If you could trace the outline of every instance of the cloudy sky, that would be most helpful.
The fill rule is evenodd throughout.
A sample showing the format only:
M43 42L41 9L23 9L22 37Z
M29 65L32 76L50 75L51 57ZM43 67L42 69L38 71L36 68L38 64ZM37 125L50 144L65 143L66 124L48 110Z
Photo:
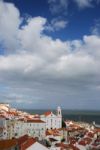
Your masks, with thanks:
M41 108L56 108L59 104L63 109L100 110L100 1L98 0L30 0L0 0L0 102L9 102L12 106L22 108L34 108L32 109Z

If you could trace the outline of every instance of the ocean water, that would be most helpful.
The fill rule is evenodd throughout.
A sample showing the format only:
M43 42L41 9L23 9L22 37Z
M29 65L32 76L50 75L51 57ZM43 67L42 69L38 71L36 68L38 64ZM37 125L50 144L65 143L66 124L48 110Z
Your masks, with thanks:
M100 124L100 111L80 111L74 110L76 111L70 110L62 110L63 119L66 120L81 121L91 123L94 121L97 123L95 124ZM43 110L35 110L25 109L22 111L30 112L28 113L35 114L42 114L47 111L49 110L44 109L46 110L41 109ZM55 113L56 113L55 110L51 110Z

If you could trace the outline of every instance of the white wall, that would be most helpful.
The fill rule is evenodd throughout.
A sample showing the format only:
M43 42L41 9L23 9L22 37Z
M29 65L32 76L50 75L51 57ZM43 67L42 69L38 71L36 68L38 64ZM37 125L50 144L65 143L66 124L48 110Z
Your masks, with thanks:
M25 150L50 150L41 144L37 142L36 142L28 148Z
M42 120L46 122L46 129L52 129L50 128L55 129L56 128L57 129L62 127L62 117L54 115L55 114L51 114L47 116L42 115L41 117L41 121Z
M29 136L38 137L40 141L41 140L45 138L45 133L46 127L45 123L39 123L27 122L26 124L28 132L28 134Z

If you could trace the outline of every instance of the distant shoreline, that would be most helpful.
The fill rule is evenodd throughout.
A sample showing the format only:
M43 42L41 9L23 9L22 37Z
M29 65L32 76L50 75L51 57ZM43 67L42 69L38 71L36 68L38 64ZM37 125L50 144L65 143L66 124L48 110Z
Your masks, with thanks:
M78 114L83 115L100 115L100 111L96 111L92 110L94 111L88 110L89 111L85 110L67 110L63 109L62 112L63 114L67 114L71 115L69 114L76 115L80 115ZM19 109L23 111L30 112L30 113L33 112L31 113L43 112L41 113L48 111L48 109ZM56 112L55 111L55 110L52 109L52 111Z

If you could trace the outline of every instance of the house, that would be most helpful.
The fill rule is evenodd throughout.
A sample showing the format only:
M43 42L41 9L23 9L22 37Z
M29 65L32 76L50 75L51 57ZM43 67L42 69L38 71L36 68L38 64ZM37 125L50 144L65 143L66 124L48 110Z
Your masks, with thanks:
M46 122L46 129L58 129L62 127L62 114L61 109L59 106L57 109L57 114L54 114L52 111L46 112L42 115L40 117L42 118L40 119Z
M27 134L32 137L36 137L40 140L44 139L45 138L45 134L46 126L45 122L39 119L38 120L36 119L28 119L25 124L26 124L26 126Z
M62 136L59 131L58 129L51 129L53 130L49 129L46 131L46 138L45 138L47 142L47 144L48 142L50 146L54 148L56 143L57 143L61 142L62 138Z
M19 149L22 150L48 150L48 148L47 148L38 142L37 142L36 138L29 137L28 135L25 135L17 139Z
M10 107L10 105L6 103L0 103L0 111L9 111Z
M5 117L6 116L0 115L0 139L7 139L7 121Z
M49 149L52 150L82 150L80 149L74 145L72 144L61 143L57 143L55 146L57 147L54 149ZM56 149L57 148L59 149Z
M59 132L62 136L62 139L66 141L67 143L68 141L68 129L66 128L61 128L60 127Z

